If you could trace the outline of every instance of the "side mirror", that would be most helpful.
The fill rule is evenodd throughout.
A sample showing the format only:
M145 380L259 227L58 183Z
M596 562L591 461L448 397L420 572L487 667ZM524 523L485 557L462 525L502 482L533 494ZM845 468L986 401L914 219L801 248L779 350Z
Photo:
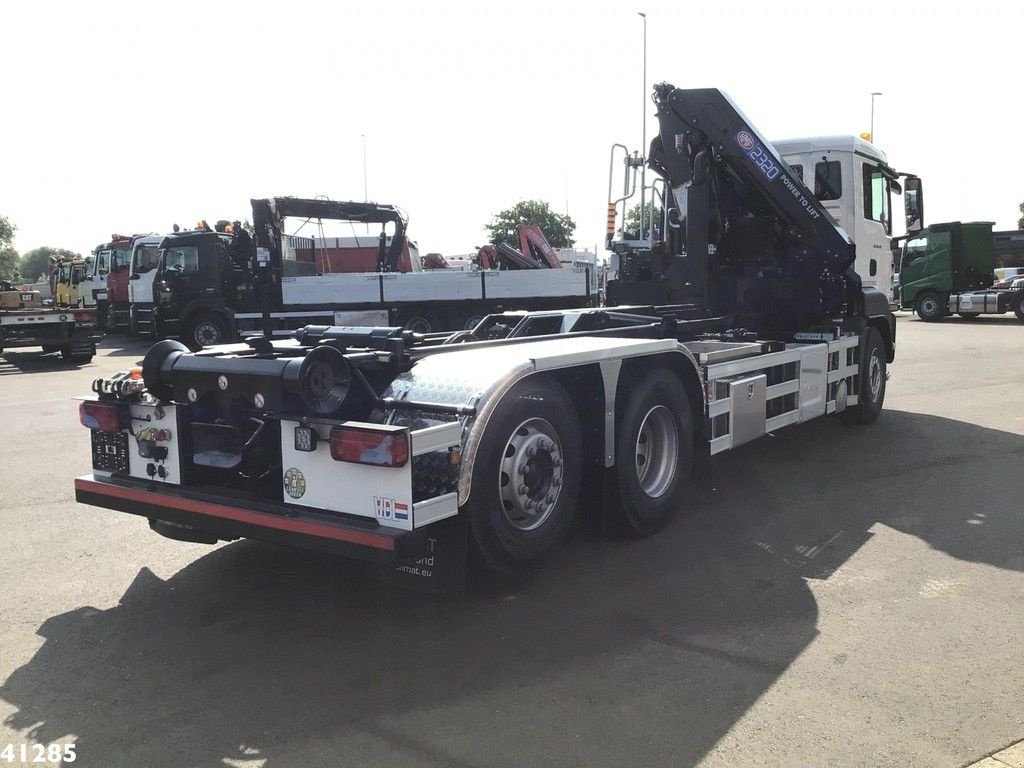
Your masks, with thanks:
M906 229L908 233L915 233L923 229L924 216L923 193L923 185L921 179L915 176L907 176L904 194L904 202L906 221Z

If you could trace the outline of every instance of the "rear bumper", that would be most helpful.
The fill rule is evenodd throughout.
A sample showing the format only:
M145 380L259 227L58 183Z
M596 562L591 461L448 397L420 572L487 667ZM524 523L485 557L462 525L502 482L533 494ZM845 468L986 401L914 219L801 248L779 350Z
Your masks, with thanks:
M331 552L358 559L382 563L394 563L404 555L411 555L422 548L422 535L380 526L372 521L366 523L313 512L288 510L287 514L277 505L253 501L241 503L169 486L90 474L75 478L75 495L78 502L196 528L215 535L222 539L249 538L304 548Z
M0 347L13 348L46 345L62 345L69 342L75 347L96 344L103 336L94 325L83 326L72 321L47 322L26 322L16 324L0 323Z

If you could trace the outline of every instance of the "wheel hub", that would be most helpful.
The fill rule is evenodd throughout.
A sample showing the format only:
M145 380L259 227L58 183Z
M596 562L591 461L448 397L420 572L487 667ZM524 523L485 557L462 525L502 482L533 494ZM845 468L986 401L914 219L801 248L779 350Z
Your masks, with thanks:
M511 435L505 447L499 467L499 493L507 521L518 530L527 531L537 528L547 520L559 497L563 479L563 451L554 427L544 419L534 418L523 422Z
M637 479L642 490L649 496L655 498L662 496L670 487L675 477L678 466L679 454L679 435L671 412L665 405L657 405L649 410L642 421L635 447L635 467Z
M882 384L882 368L880 359L877 350L873 350L869 363L869 384L872 401L877 401Z

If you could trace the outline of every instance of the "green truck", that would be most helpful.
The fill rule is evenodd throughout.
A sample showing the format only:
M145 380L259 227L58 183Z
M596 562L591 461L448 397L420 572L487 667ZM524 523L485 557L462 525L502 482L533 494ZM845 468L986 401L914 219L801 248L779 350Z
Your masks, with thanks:
M994 288L995 251L993 244L993 222L951 222L931 225L907 238L900 254L898 280L898 300L901 308L915 311L923 321L933 322L954 314L966 319L973 319L982 314L1001 314L1013 310L1019 319L1024 320L1024 279L1007 287Z

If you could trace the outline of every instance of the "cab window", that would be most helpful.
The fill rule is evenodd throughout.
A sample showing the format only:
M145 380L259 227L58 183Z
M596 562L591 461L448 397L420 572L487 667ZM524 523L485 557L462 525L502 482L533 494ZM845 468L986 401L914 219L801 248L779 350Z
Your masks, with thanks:
M127 249L117 249L113 251L111 263L111 271L116 272L127 268L130 264L131 252Z
M155 246L142 246L137 249L135 253L135 261L134 272L140 274L148 272L154 269L158 266L160 257L159 248Z
M891 235L891 225L889 191L888 182L880 170L874 166L865 165L863 171L864 218L882 223L885 233Z
M822 161L815 164L815 171L814 194L820 201L837 200L841 198L842 192L842 174L840 161Z
M932 257L936 256L947 257L950 247L950 232L932 232L926 235L909 239L905 245L901 263L903 268L915 263L926 257Z
M199 271L199 263L198 248L195 246L182 246L173 248L166 249L163 256L164 270L169 272L184 273L195 273Z

